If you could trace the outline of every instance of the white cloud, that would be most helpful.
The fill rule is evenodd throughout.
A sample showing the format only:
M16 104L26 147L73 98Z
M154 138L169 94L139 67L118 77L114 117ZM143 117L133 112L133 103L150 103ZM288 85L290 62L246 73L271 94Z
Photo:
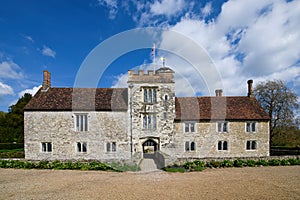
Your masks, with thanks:
M206 3L206 4L201 10L201 14L202 12L203 17L209 16L211 14L212 10L212 4L213 3L210 2Z
M213 19L205 21L204 18L211 15L213 11L214 2L208 2L200 10L194 11L199 2L190 2L170 0L156 0L149 3L141 3L137 1L132 1L138 11L132 15L137 23L142 26L157 25L164 26L170 30L181 33L193 40L208 53L214 63L214 67L222 79L221 83L207 83L215 79L208 73L200 77L195 76L193 67L182 61L175 55L166 55L167 59L167 64L174 68L176 72L176 91L177 95L188 95L192 93L198 93L207 94L208 88L217 88L222 86L225 95L245 95L247 92L247 79L254 79L254 85L260 81L276 79L281 79L290 83L296 87L299 87L300 67L299 69L300 53L299 43L300 39L300 1L270 0L253 0L249 1L241 0L235 0L227 1L222 5L220 13ZM186 44L179 40L170 39L169 35L163 35L159 49L166 45L176 51L180 52ZM180 20L176 22L172 20L181 16ZM186 88L191 88L193 92L187 92ZM126 74L119 77L123 81ZM208 67L204 65L203 72Z
M128 75L126 74L121 74L118 76L114 77L115 81L112 83L112 87L115 88L123 88L127 87L127 85Z
M13 89L12 87L8 85L3 83L0 81L0 93L1 97L3 95L13 95L14 93Z
M32 96L36 94L36 92L40 89L41 85L39 86L34 86L33 88L27 89L24 90L18 93L18 95L21 99L22 95L23 97L25 93L28 93L32 95Z
M183 9L185 6L185 1L183 0L164 0L160 1L156 0L150 6L150 12L154 15L165 15L168 17L170 17L182 11L182 7Z
M41 51L42 54L46 56L53 57L51 58L55 58L56 52L50 48L44 45L42 50Z
M24 38L31 42L34 42L33 38L31 36L27 35L23 35Z
M104 6L106 6L109 10L109 18L111 19L115 19L116 16L118 12L118 5L117 0L98 0L99 5Z
M198 43L202 47L207 50L222 78L225 93L232 95L236 95L245 94L245 84L248 79L252 78L257 82L263 79L282 79L285 81L294 81L299 75L299 67L292 66L300 60L300 51L299 47L300 33L300 2L296 1L289 2L277 0L272 1L268 0L263 1L259 0L253 1L236 0L224 3L222 7L222 11L216 19L208 22L193 18L183 18L169 29L182 33ZM192 81L193 88L197 88ZM174 41L174 43L180 43L180 41ZM169 39L163 38L162 41ZM203 77L209 79L212 77Z
M21 69L17 64L12 61L4 61L0 63L0 78L9 79L19 79L23 78L23 73L22 75Z

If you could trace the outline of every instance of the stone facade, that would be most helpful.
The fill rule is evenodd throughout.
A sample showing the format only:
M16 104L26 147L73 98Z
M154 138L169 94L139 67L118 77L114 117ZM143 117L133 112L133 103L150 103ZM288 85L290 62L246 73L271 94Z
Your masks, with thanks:
M25 143L25 158L31 160L75 160L82 159L89 160L138 162L146 156L154 155L164 162L162 166L176 161L177 159L192 158L264 157L269 155L269 118L261 108L252 95L252 85L247 96L226 98L222 96L222 91L218 89L217 97L195 97L196 101L191 103L190 99L175 97L174 71L168 68L162 68L145 73L141 69L137 74L133 71L128 71L128 89L93 89L95 95L96 107L92 109L84 107L78 110L72 109L71 89L55 88L50 88L50 74L46 73L47 84L35 95L25 108L24 121ZM220 102L225 102L227 98L227 107L219 107ZM85 95L75 97L84 100ZM81 89L79 94L84 94L85 89Z
M130 157L129 142L129 138L126 127L128 127L127 112L97 112L25 112L24 120L25 134L25 158L32 160L56 160L91 159L107 161L116 160L126 160ZM78 114L87 114L88 122L88 126L87 131L76 131L75 124L75 116ZM52 152L43 152L42 143L51 143L52 147ZM116 142L116 151L106 151L107 143L112 143ZM77 143L86 144L86 152L79 152L77 148Z

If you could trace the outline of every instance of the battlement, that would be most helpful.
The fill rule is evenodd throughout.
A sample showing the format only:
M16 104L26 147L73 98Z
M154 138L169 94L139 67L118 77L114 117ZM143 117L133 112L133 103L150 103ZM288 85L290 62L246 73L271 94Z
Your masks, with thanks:
M145 72L144 70L138 70L137 74L135 70L129 70L128 73L128 83L170 83L174 83L174 71L169 68L163 67L165 68L161 68L155 71L153 70L149 70Z

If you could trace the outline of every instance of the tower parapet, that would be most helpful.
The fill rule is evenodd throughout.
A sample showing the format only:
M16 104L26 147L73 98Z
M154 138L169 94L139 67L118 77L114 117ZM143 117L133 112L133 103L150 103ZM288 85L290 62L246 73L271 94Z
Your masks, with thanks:
M145 73L144 74L144 70L139 70L138 73L137 72L136 74L134 70L129 70L128 73L128 83L174 83L174 71L169 68L165 67L163 68L161 68L155 71L153 70L149 70Z

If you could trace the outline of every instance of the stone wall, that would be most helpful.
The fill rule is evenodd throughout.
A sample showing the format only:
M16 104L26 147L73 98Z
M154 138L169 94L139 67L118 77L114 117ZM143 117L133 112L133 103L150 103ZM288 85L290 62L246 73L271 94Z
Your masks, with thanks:
M196 122L196 133L184 133L184 122L179 122L175 123L175 133L174 143L176 152L173 154L178 158L186 158L190 157L199 158L204 158L211 157L209 158L232 157L260 157L269 156L269 123L264 121L260 122L257 122L257 131L253 133L246 133L246 121L228 121L229 129L227 133L217 133L217 122L212 121L210 122ZM195 151L191 151L185 152L185 141L196 142L196 147ZM255 140L257 143L257 150L246 150L246 144L247 140ZM218 150L218 141L227 141L228 145L228 150Z
M127 112L82 112L88 114L88 131L79 132L75 130L75 114L80 113L80 112L25 112L24 118L25 148L25 158L32 160L63 160L84 159L109 160L125 160L130 158L130 151L129 136L127 132L128 123ZM52 152L42 152L42 142L52 142ZM116 152L106 152L106 142L116 142ZM87 145L87 152L77 152L77 142L86 143Z

